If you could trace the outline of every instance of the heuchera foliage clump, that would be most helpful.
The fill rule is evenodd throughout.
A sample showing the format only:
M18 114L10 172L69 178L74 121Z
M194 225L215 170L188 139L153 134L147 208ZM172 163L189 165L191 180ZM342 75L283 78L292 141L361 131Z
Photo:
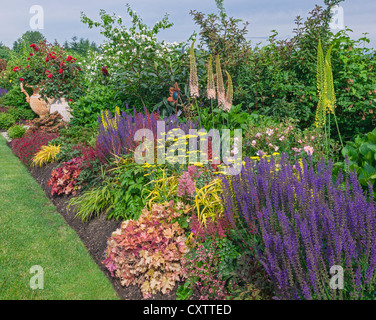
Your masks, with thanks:
M355 172L344 175L341 172L335 180L332 176L332 161L327 164L322 160L316 167L304 160L294 166L290 165L285 154L278 169L273 158L269 161L263 158L257 165L247 158L242 171L238 176L222 177L223 189L223 199L225 206L225 215L235 226L243 222L255 236L259 245L254 247L255 253L271 279L276 285L278 298L286 299L370 299L375 291L376 241L376 206L372 196L368 198L358 181ZM330 269L334 266L343 267L344 277L344 290L330 289Z
M59 135L54 133L53 134L37 133L26 136L22 138L14 139L12 142L12 150L15 155L20 159L20 161L26 165L31 165L32 159L36 153L40 151L41 147L48 144L49 141L56 138Z
M157 292L168 293L174 288L176 282L182 280L184 277L182 266L185 260L184 256L188 251L184 229L181 228L177 220L191 211L191 208L180 203L175 204L173 200L162 204L154 204L150 211L144 209L138 220L127 220L122 223L121 227L112 234L108 241L108 246L106 250L106 258L103 262L113 276L120 278L122 285L127 286L131 284L140 286L144 298L149 298Z
M57 194L58 195L64 194L68 195L70 194L75 195L80 186L76 186L78 178L82 170L81 168L82 162L82 157L77 157L63 163L62 166L52 171L51 176L47 183L51 188L51 195Z

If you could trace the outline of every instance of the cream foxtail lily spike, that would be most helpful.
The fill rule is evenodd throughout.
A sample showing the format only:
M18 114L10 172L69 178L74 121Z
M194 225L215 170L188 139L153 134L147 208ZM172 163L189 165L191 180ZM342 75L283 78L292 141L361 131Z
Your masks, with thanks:
M207 84L207 97L209 100L214 99L216 99L216 93L214 76L212 68L212 55L210 55L210 58L208 64L207 77L208 75Z
M191 46L190 53L190 77L189 84L190 94L192 98L198 98L199 96L199 90L198 81L197 70L196 61L195 57L194 44L196 40L194 40Z
M226 71L227 78L228 80L226 96L225 106L224 110L229 112L232 106L233 96L233 87L232 80L230 74Z
M219 55L217 55L216 60L216 71L217 91L217 101L219 108L224 109L225 107L226 99L225 94L225 90L223 81L222 72L220 64Z

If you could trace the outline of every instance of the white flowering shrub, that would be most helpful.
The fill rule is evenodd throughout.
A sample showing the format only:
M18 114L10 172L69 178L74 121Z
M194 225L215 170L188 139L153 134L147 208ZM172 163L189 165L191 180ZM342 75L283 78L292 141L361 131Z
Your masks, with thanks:
M188 83L189 71L189 57L188 46L183 42L169 43L165 41L158 41L157 36L160 31L171 27L173 24L169 22L167 15L151 28L144 24L138 15L127 4L127 12L131 21L131 27L127 28L123 23L123 19L115 14L110 15L103 10L100 11L100 22L91 20L82 12L81 20L90 28L97 27L101 29L100 33L105 37L105 41L101 47L101 53L92 52L83 64L87 75L87 81L93 84L99 82L103 84L112 86L121 91L127 96L127 102L139 109L145 107L150 111L160 108L172 108L167 102L169 87L176 82L183 84Z

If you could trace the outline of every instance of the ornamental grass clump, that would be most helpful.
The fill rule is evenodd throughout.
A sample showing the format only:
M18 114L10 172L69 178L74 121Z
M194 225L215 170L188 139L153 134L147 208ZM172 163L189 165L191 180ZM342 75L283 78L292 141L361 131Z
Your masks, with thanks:
M255 241L251 243L254 252L277 288L277 296L282 299L374 299L375 286L376 246L376 206L373 198L364 192L354 172L344 175L340 173L335 180L332 176L333 165L331 161L326 165L323 159L316 167L304 160L294 166L289 164L286 155L283 154L278 171L274 159L263 159L257 164L247 159L240 175L221 178L223 185L223 200L227 219L235 226L246 225L254 236ZM343 289L333 289L330 283L332 276L329 271L333 268L343 268Z
M49 163L56 162L57 160L57 156L60 151L60 145L45 145L43 146L42 146L39 152L35 154L32 160L32 166L37 166L42 167L44 164Z

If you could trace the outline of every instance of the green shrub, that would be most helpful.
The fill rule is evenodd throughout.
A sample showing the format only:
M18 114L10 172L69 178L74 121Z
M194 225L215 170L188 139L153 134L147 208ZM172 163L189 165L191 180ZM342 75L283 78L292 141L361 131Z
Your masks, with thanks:
M345 146L342 150L342 154L346 161L341 162L337 162L334 166L338 169L345 169L351 171L356 171L360 184L364 187L368 187L369 182L373 187L376 180L376 129L375 129L367 134L359 134L355 137L354 141L348 141Z
M1 130L5 130L9 128L14 124L15 124L16 120L11 114L6 113L2 112L4 113L0 113L0 128Z
M376 57L375 50L364 46L371 41L365 36L357 40L352 40L349 34L351 30L347 29L339 31L334 37L333 42L332 60L333 76L336 98L336 114L341 134L345 139L350 140L356 135L360 133L366 134L371 131L376 125L376 118L374 113L376 106ZM338 136L336 128L333 120L330 133L334 136Z
M376 105L376 57L375 50L367 47L370 40L365 36L355 41L351 29L346 29L333 34L329 25L331 18L330 8L342 0L324 0L325 5L315 7L304 21L300 16L296 18L295 23L294 36L289 39L278 40L278 32L273 30L266 45L262 46L256 46L244 61L231 76L233 81L234 89L234 105L242 103L242 108L250 113L254 111L279 119L287 117L300 120L299 125L301 129L308 128L314 121L316 107L318 103L317 88L317 52L318 40L321 39L324 53L328 51L329 47L333 45L331 58L336 99L336 114L341 135L349 140L356 134L369 132L375 127L376 123L375 109ZM339 139L335 122L331 121L331 138ZM203 39L208 36L204 34Z
M27 109L16 107L10 107L8 110L8 114L10 114L17 120L15 121L24 120L31 120L38 116L37 115L37 114L29 108Z
M21 125L15 125L11 127L7 130L7 135L10 139L21 138L22 138L26 131L26 128Z
M109 87L97 85L89 89L86 95L80 97L77 101L70 104L72 109L72 115L73 117L71 121L73 125L89 127L96 127L98 124L98 118L101 112L102 111L107 109L113 112L116 106L120 107L123 103L118 92Z
M69 205L75 207L76 216L84 221L104 213L106 214L108 219L137 219L141 213L141 211L145 206L146 201L144 195L142 194L143 188L148 179L144 175L144 170L141 166L134 163L128 163L120 161L112 171L107 173L106 177L104 172L102 175L103 179L102 184L86 191L80 196L70 200Z
M30 109L30 107L29 103L27 103L25 94L21 92L21 90L19 84L17 84L12 87L3 97L2 101L4 105L8 106L12 106L26 109ZM32 91L30 88L26 87L25 88L29 95L32 95Z
M49 144L60 145L60 151L57 157L58 161L67 161L72 158L80 157L80 150L74 148L80 144L86 144L94 147L96 140L97 132L96 128L83 127L72 125L71 124L66 128L60 129L58 137L50 142Z
M140 16L127 5L128 20L132 21L130 28L124 24L125 19L110 14L103 10L99 13L100 21L93 21L83 13L80 20L90 28L97 27L105 37L101 54L96 53L87 59L87 63L82 68L87 71L90 87L95 83L111 85L119 92L127 93L126 102L139 111L145 107L150 111L155 111L159 107L160 113L167 116L173 112L176 108L168 108L167 98L170 86L177 82L184 93L184 85L188 86L189 74L189 57L186 43L169 43L163 40L159 42L157 38L159 34L173 25L166 15L152 27L147 26L142 20ZM101 68L108 66L107 72ZM198 70L202 70L199 65L205 65L198 63Z

